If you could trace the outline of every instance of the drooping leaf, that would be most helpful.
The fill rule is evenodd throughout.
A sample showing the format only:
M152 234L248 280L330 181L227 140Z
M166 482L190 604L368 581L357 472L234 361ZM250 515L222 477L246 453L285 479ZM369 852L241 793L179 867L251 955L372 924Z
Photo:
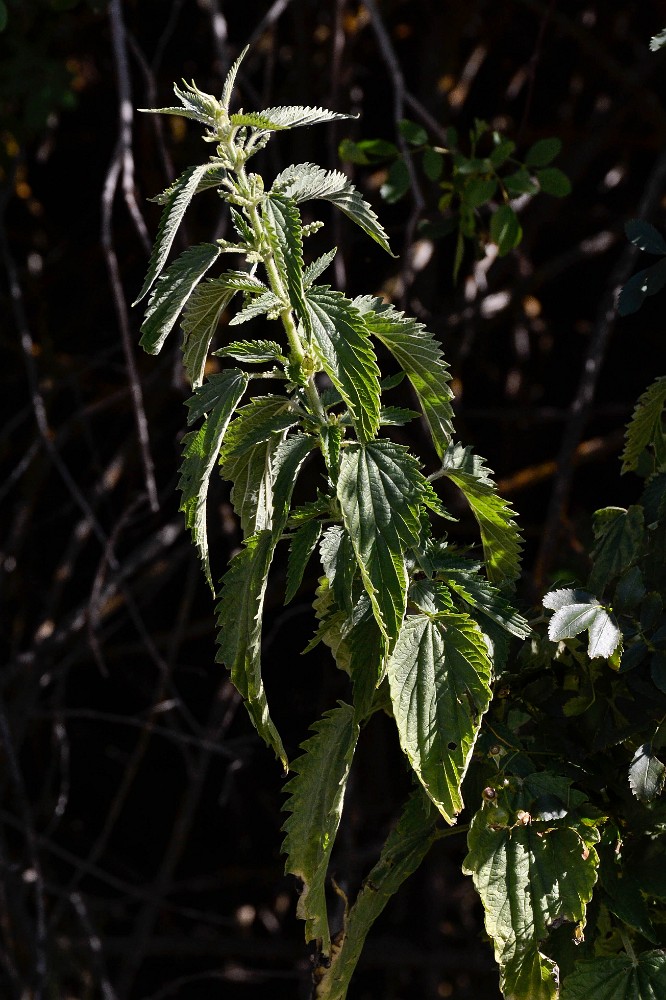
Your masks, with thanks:
M274 131L352 118L353 115L333 112L320 108L314 108L299 106L270 107L260 112L239 113L230 116L231 122L236 125L247 125L262 131Z
M405 613L407 582L405 551L417 543L420 529L419 505L424 492L423 481L417 461L404 447L387 440L380 440L366 444L352 444L343 449L337 491L345 526L353 545L359 570L372 604L378 624L391 649L396 641Z
M585 591L565 588L546 595L543 600L544 607L555 611L549 623L548 634L550 640L556 642L568 638L572 638L587 630L589 635L588 656L592 659L599 657L610 658L621 640L621 631L607 609L601 605L594 595Z
M325 880L331 853L339 825L348 775L359 732L352 707L340 702L337 708L325 713L323 717L313 728L314 735L301 745L305 753L291 764L295 775L284 788L290 794L283 809L290 814L283 827L286 834L282 850L287 856L285 870L302 880L303 888L298 901L297 916L305 921L305 941L317 940L322 953L328 956L331 946L325 895Z
M651 802L660 795L663 790L666 779L666 768L662 762L653 752L651 744L644 744L637 749L632 759L629 771L629 784L634 795L641 801L645 803Z
M373 438L379 426L380 410L379 368L363 319L351 301L340 293L332 291L326 286L310 287L306 293L306 304L310 320L313 342L320 363L347 405L359 439L364 442Z
M663 423L664 408L666 404L666 376L662 376L654 381L651 385L639 398L625 433L625 444L622 456L622 472L636 470L641 453L650 446L654 446L658 439L663 439L664 434Z
M468 604L490 618L508 632L520 638L528 638L531 633L531 628L525 618L519 614L499 591L476 573L449 571L446 578L447 584Z
M315 633L306 647L303 651L304 655L315 649L320 642L324 643L330 648L336 665L339 669L349 673L350 661L350 652L344 633L344 629L348 620L345 612L340 609L336 602L328 580L325 576L320 577L313 606L319 624Z
M577 962L573 972L566 977L562 987L561 1000L655 1000L666 995L666 953L662 949L638 954L634 960L627 954Z
M435 619L425 615L410 616L405 621L388 664L388 675L395 718L402 748L424 788L447 822L453 824L463 805L460 787L469 763L483 715L490 704L491 665L484 639L475 622L466 615L443 613Z
M340 171L327 171L311 162L291 166L278 175L273 185L272 191L278 191L300 203L307 200L316 199L326 200L334 204L371 237L387 252L391 253L386 234L371 206L365 201L346 175Z
M317 520L311 520L305 522L297 531L291 541L287 569L287 583L284 601L285 605L289 603L296 594L301 584L304 572L311 555L321 535L321 523Z
M430 428L437 454L442 457L451 440L453 415L451 405L452 393L449 386L450 377L448 365L444 361L441 349L434 337L422 324L406 316L378 298L368 296L355 299L352 304L361 312L368 329L392 354L409 379L416 393Z
M271 244L280 264L280 271L286 278L290 301L301 321L308 327L309 317L305 306L303 280L303 250L300 213L293 198L281 194L270 196L264 203L263 210L264 220L271 235Z
M219 183L219 165L207 163L202 165L187 168L165 194L167 195L165 206L161 218L156 239L151 254L148 271L142 288L133 305L141 301L150 290L164 267L179 225L192 198L206 176L217 170L215 177L215 184Z
M352 612L351 627L345 626L343 633L349 653L349 672L353 683L355 716L359 722L365 720L371 713L377 689L384 672L386 656L386 643L375 618L368 594L362 593Z
M282 352L282 348L277 342L265 340L248 340L244 341L236 341L212 353L216 356L228 357L254 364L276 362L286 364L287 360Z
M140 344L149 354L158 354L166 338L176 322L180 313L199 281L220 255L221 251L219 247L213 244L201 244L184 251L158 280L152 292L141 329L142 333Z
M196 287L190 296L184 308L182 323L183 335L183 363L191 384L195 389L201 385L210 344L217 327L221 315L235 294L235 289L230 288L223 278L207 280Z
M599 838L596 829L579 824L572 826L565 820L559 823L534 821L535 802L527 788L519 786L498 793L497 803L485 803L473 819L468 836L469 852L463 863L463 872L471 874L484 906L486 930L493 941L496 959L500 967L503 993L514 1000L556 1000L555 964L540 952L540 947L552 925L564 922L584 923L586 906L591 897L597 875L598 857L594 844Z
M498 585L514 583L520 573L520 553L522 542L514 517L514 511L497 493L490 471L480 457L473 455L471 449L452 444L443 457L442 472L459 487L473 512L479 526L489 581Z
M420 789L412 794L397 824L386 840L379 860L369 874L347 917L342 942L333 950L330 965L316 969L316 975L322 974L316 990L317 1000L345 1000L349 984L359 959L369 930L402 884L420 865L436 836L437 812L425 794Z
M179 484L182 495L180 510L184 512L186 525L191 531L210 587L214 591L209 562L206 523L206 503L210 476L217 459L230 419L248 384L247 374L233 368L217 378L214 383L217 401L210 411L203 426L196 432L191 432L183 438L183 459ZM198 409L195 399L192 407Z
M338 607L351 616L353 603L352 590L353 581L357 572L351 538L343 526L339 525L331 525L325 530L320 546L320 553L322 565L330 585Z

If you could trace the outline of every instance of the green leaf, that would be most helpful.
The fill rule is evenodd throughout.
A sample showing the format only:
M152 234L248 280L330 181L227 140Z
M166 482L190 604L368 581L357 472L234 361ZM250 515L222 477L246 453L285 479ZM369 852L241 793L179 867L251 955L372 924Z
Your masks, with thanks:
M320 553L322 565L332 591L336 604L346 615L351 616L353 604L352 585L357 572L353 547L349 534L342 525L331 525L325 530L320 547Z
M395 203L403 197L409 189L411 185L411 179L408 167L403 159L399 158L392 163L389 170L387 179L380 189L380 193L384 200L391 204Z
M475 622L466 615L443 613L434 620L424 614L407 617L388 663L388 675L395 719L402 748L424 788L447 822L452 825L463 806L460 788L470 760L483 715L490 704L491 665L484 639Z
M249 46L245 46L230 68L227 75L224 83L220 102L223 107L228 110L230 103L234 85L239 68L244 58L248 51Z
M417 543L420 529L419 507L424 491L424 481L417 461L406 448L387 440L380 440L366 444L351 444L343 449L337 491L345 526L351 539L362 580L372 603L377 622L391 649L398 637L405 611L408 578L405 563L405 552Z
M281 303L277 296L271 291L266 291L251 299L238 312L229 322L229 326L234 326L239 325L260 315L267 313L275 312L280 309Z
M564 588L546 595L542 601L545 607L555 611L549 623L548 638L555 643L567 638L572 638L587 630L589 634L588 656L592 659L599 657L610 658L622 639L621 632L613 618L592 594L583 591Z
M206 502L210 476L217 459L230 419L248 384L248 377L241 371L233 369L216 378L214 384L217 400L200 430L186 435L183 440L183 459L178 487L182 493L180 508L185 514L186 526L190 529L203 566L207 581L214 593L214 587L210 571L206 525ZM198 409L195 395L190 402L194 409Z
M536 141L529 149L525 157L525 164L529 167L545 167L549 165L556 156L560 153L562 146L561 140L557 138L547 138Z
M221 251L218 246L211 244L201 244L184 251L160 278L152 292L141 329L142 333L140 344L149 354L158 354L166 338L176 322L181 311L199 281L220 255Z
M286 364L287 360L282 352L282 348L277 342L265 340L248 340L244 341L236 341L212 353L216 356L229 357L249 363L255 364L264 363L277 363Z
M383 675L386 656L386 644L375 618L370 600L367 594L363 593L353 610L350 627L345 623L343 634L349 653L349 672L353 683L355 716L359 722L364 721L372 712L378 685Z
M493 178L474 177L468 181L462 192L461 197L465 204L471 209L475 209L480 207L490 201L493 197L497 188L497 180Z
M333 112L320 108L314 108L299 106L270 107L260 112L254 112L234 114L229 117L233 125L248 125L260 131L275 131L346 119L354 118L354 115Z
M165 194L166 202L161 218L156 239L151 254L148 271L142 288L133 305L141 301L150 290L163 269L180 223L190 202L206 175L215 170L219 170L219 165L207 163L203 165L187 168Z
M270 196L264 203L263 210L264 221L271 236L271 242L274 252L278 258L281 274L286 278L290 301L300 319L308 326L309 320L304 301L303 272L303 251L300 213L293 198L280 194Z
M380 245L387 252L392 255L386 234L371 206L365 201L346 175L340 171L327 171L311 162L289 166L275 179L272 190L291 198L298 203L313 199L323 199L335 205Z
M405 315L380 299L368 296L355 299L353 303L362 313L367 328L392 354L409 379L418 398L431 431L434 446L439 456L443 455L451 440L453 412L451 406L452 393L449 386L450 377L448 365L444 362L442 350L434 337L421 323Z
M504 256L518 245L522 238L522 229L515 211L507 204L500 206L492 215L490 223L490 240L497 245L500 256Z
M402 884L420 865L436 836L437 813L425 794L419 789L410 798L397 824L386 840L379 860L369 874L354 904L347 915L342 941L334 951L329 965L319 967L316 971L317 978L321 975L317 989L317 1000L345 1000L350 981L357 964L369 930L382 912L392 895L396 893Z
M629 783L632 793L643 803L651 802L662 793L666 779L666 767L653 753L651 744L644 744L634 753L629 770Z
M656 442L663 437L663 415L666 404L666 377L662 376L656 380L639 398L625 433L625 444L622 456L622 473L637 469L640 456L643 451L650 446L654 447Z
M511 156L517 147L512 140L502 139L498 136L500 140L490 154L489 159L493 167L496 169L502 166Z
M331 853L341 817L345 790L359 731L351 706L340 702L337 708L325 713L323 717L313 728L314 735L301 745L305 753L291 764L295 775L284 788L289 795L283 809L290 814L283 827L285 838L282 851L287 855L285 871L301 879L303 887L297 906L297 916L305 921L305 941L316 940L323 955L329 955L331 948L325 893L325 880Z
M520 574L520 553L522 541L514 519L514 510L497 494L495 485L490 477L491 473L480 457L474 456L470 449L458 445L451 445L443 457L442 472L459 487L473 512L479 526L484 553L487 575L490 582L499 585L514 582Z
M226 118L226 111L214 96L201 92L194 83L188 84L184 82L184 90L174 84L174 92L181 103L182 107L169 107L153 109L140 109L138 110L159 114L175 115L198 121L200 123L206 125L211 132L216 133L219 126L223 124Z
M644 535L644 516L642 506L634 505L625 511L621 510L601 532L596 545L592 552L592 556L594 563L588 585L592 591L601 593L615 577L625 572L639 557ZM595 514L595 534L597 531L597 523Z
M661 291L666 283L666 258L662 258L656 263L647 268L636 273L628 280L621 290L618 300L618 314L624 316L634 313L639 309L645 299Z
M440 179L444 168L444 158L442 154L429 146L423 152L423 168L428 179L434 182Z
M428 138L427 132L423 127L412 121L407 119L401 119L398 123L398 129L401 135L409 144L417 146L423 145L427 142Z
M534 181L529 172L525 169L521 168L514 173L503 178L503 184L509 194L514 197L524 194L533 194L539 191L539 185Z
M224 278L209 279L195 288L184 307L182 323L183 335L183 364L193 388L199 387L202 383L209 348L221 315L235 294L235 289L229 287Z
M284 601L286 606L295 596L302 582L304 571L321 534L321 523L317 520L311 520L304 523L296 532L291 541L290 546L287 570L287 583Z
M446 583L453 590L468 604L497 623L508 632L520 638L528 638L531 634L531 628L525 618L519 614L500 592L491 584L475 573L449 571L446 575Z
M625 233L630 242L645 252L656 255L666 255L666 241L659 231L652 225L646 221L641 219L632 219L625 223Z
M564 172L557 168L551 167L536 171L536 175L541 191L556 197L563 197L568 196L571 192L571 182Z
M626 954L577 962L573 972L564 979L560 1000L655 1000L666 995L666 953L662 949L648 952L644 952L633 958Z
M486 930L493 941L496 959L500 965L502 991L513 1000L556 1000L555 964L540 952L540 944L547 936L552 925L564 922L584 923L586 906L591 898L597 875L598 857L593 845L600 838L595 828L529 820L536 806L527 789L519 786L498 792L494 803L485 803L473 819L468 836L469 852L463 863L463 872L472 875L484 906ZM527 824L520 819L527 813Z
M320 363L347 405L357 434L361 441L367 441L374 437L379 426L380 412L380 399L379 370L372 345L363 319L352 302L340 293L331 290L326 286L318 286L307 289L306 300L314 346Z

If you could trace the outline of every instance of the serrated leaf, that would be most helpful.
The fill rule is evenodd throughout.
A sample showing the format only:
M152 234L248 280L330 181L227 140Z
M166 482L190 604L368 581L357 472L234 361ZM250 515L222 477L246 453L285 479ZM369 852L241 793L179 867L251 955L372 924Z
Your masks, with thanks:
M380 411L380 426L402 426L419 417L419 413L413 410L402 407L397 407L392 406L388 407L382 407Z
M387 252L393 256L388 243L388 238L375 213L343 172L339 171L327 171L311 162L291 166L278 175L274 182L272 190L282 192L299 203L307 200L320 199L328 201L335 205L380 245Z
M206 503L210 476L217 459L230 419L248 385L248 376L238 370L230 370L215 379L214 385L217 401L212 407L203 426L198 431L187 434L183 440L183 460L180 471L179 489L183 495L179 509L185 513L186 526L190 529L210 587L214 591L209 562L206 523ZM195 395L190 404L195 412L200 408Z
M417 461L405 448L386 439L365 444L351 444L342 452L337 491L345 526L353 545L359 570L380 628L389 645L389 651L393 648L404 618L408 580L405 563L405 552L417 543L420 529L419 507L424 490L422 477Z
M343 938L332 954L330 965L317 969L317 976L322 975L316 991L317 1000L345 1000L349 983L357 964L369 930L402 884L420 865L436 836L437 812L421 789L412 794L397 824L386 840L379 860L369 874L346 919Z
M453 590L468 604L490 618L508 632L520 638L528 638L532 631L526 619L516 611L513 607L497 589L477 574L467 573L449 572L446 577L447 584Z
M248 52L249 46L245 46L230 68L228 72L224 83L220 102L223 107L228 110L237 74L243 59Z
M193 193L195 195L205 190L219 187L228 175L228 171L224 166L222 160L212 159L206 166L206 170L200 178ZM175 180L175 181L159 194L151 197L146 200L156 204L165 205L170 199L172 195L180 185L183 175ZM191 170L195 168L187 168Z
M385 672L386 644L375 618L370 600L367 594L363 592L354 608L350 626L348 621L343 628L343 634L349 654L349 671L353 684L355 716L359 722L363 721L371 714L378 686Z
M659 231L651 224L645 220L639 219L632 219L625 223L625 233L630 242L645 252L657 255L666 255L666 241Z
M321 534L321 523L317 520L311 520L304 523L296 532L291 541L290 546L287 569L287 581L284 604L288 604L295 596L301 584L306 566L316 546Z
M513 1000L556 1000L555 964L540 952L540 944L547 936L552 925L564 922L584 923L586 906L591 898L597 875L598 856L593 844L599 840L598 832L591 827L529 823L525 825L516 819L519 809L531 814L535 805L527 789L520 788L500 793L498 804L509 817L508 822L494 822L500 811L488 803L474 816L468 836L469 852L463 863L463 872L471 875L484 905L486 930L493 941L496 959L500 965L502 991Z
M211 244L202 244L186 249L170 266L158 280L152 292L141 329L142 333L140 344L150 354L158 354L167 336L175 324L182 309L198 283L222 252L218 246Z
M545 167L549 165L556 156L560 153L562 146L561 140L557 138L546 138L537 141L529 148L525 157L525 164L529 167Z
M629 770L629 783L632 793L641 801L645 803L651 802L660 795L663 790L666 777L666 768L662 762L653 752L651 744L644 744L634 753Z
M148 271L142 288L133 305L141 301L150 290L160 274L165 264L179 225L192 198L206 174L217 167L209 163L187 168L165 194L167 198L160 222L155 242L151 254Z
M666 28L664 30L651 38L649 47L652 52L656 51L665 46L666 46Z
M434 337L420 322L408 317L375 297L359 297L352 302L362 313L367 328L393 355L413 386L431 431L434 446L439 456L443 455L451 440L453 415L451 405L452 393L449 386L450 374L441 349Z
M311 263L307 265L303 273L303 282L305 289L311 286L314 282L328 267L332 262L337 252L337 248L335 247L321 256Z
M487 575L490 582L499 585L514 582L520 574L520 551L523 543L514 519L514 511L497 493L490 471L479 456L474 456L470 449L458 445L451 445L443 457L442 472L459 487L473 512L479 526L484 553Z
M295 775L284 788L290 794L283 809L291 814L282 827L286 835L282 850L287 856L285 871L301 879L303 887L297 906L297 916L305 921L305 941L316 940L323 955L329 955L331 946L325 894L325 880L331 853L341 816L345 791L351 763L359 732L352 707L340 702L337 708L325 713L323 717L312 729L313 735L301 746L305 753L291 764Z
M209 348L221 315L235 294L235 289L229 287L223 277L215 279L211 279L195 287L184 308L182 321L183 337L183 363L191 384L196 390L202 383Z
M345 612L341 611L336 602L332 590L326 577L320 577L313 606L319 624L317 630L302 653L303 656L313 650L320 642L324 642L331 650L336 665L339 669L349 673L350 653L344 633L344 627L348 620Z
M641 453L650 446L654 446L657 439L663 437L663 416L666 403L666 375L656 379L652 384L639 398L625 433L625 442L622 458L622 473L632 470L636 470Z
M229 322L229 326L233 326L240 325L245 322L258 316L278 310L281 304L280 301L272 291L266 291L253 298L243 306Z
M570 180L564 172L558 168L554 167L549 167L537 171L536 175L541 191L555 197L565 197L569 195L572 189Z
M640 555L644 534L644 515L642 507L634 505L624 511L620 512L600 535L592 552L593 566L588 585L592 591L601 593L615 577L626 571ZM599 525L595 520L595 534Z
M331 290L326 285L309 288L306 293L306 306L308 311L314 346L320 363L347 405L358 437L363 442L373 438L379 426L380 406L379 369L363 318L350 300L340 293Z
M352 589L353 580L357 573L352 542L348 533L342 525L331 525L325 531L320 544L320 555L322 564L337 606L351 617L353 604Z
M265 340L247 340L243 341L236 341L212 353L216 356L230 357L250 363L265 363L278 362L286 365L287 360L282 352L282 348L277 342Z
M483 715L490 704L491 665L484 639L475 622L466 615L444 613L433 619L422 614L408 617L402 627L387 668L395 719L402 748L427 793L448 823L453 824L463 805L460 787L470 760Z
M572 973L565 978L562 988L561 1000L655 1000L666 995L666 953L662 950L641 953L633 959L626 954L578 962Z
M522 235L522 229L516 213L510 206L505 204L500 206L493 214L490 223L490 240L497 245L499 256L504 256L521 243Z
M320 108L314 108L299 106L270 107L260 112L239 113L230 116L231 122L236 125L248 125L261 131L274 131L346 119L354 118L354 115L333 112Z
M548 627L548 636L551 641L558 642L567 638L572 638L587 630L589 634L588 656L592 659L599 657L610 658L621 640L621 631L612 617L593 595L583 591L565 589L552 592L543 599L544 606L555 610Z

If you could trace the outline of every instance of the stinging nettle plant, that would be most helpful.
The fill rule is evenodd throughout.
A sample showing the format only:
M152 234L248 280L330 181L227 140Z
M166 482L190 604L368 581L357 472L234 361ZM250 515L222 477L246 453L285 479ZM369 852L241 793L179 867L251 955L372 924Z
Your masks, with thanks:
M182 314L184 368L192 386L180 477L181 507L217 602L218 661L226 666L258 732L292 776L286 784L285 867L303 882L297 911L316 950L315 997L343 1000L370 926L437 839L451 832L463 808L462 781L471 817L465 866L480 895L507 999L550 1000L558 996L557 961L574 962L558 940L546 955L544 944L566 924L569 944L582 942L588 907L599 872L601 846L612 857L612 837L599 847L606 813L590 801L598 784L591 780L589 793L572 786L588 772L566 764L567 742L560 756L539 742L539 733L565 733L561 704L548 708L553 675L572 659L598 678L597 657L616 667L621 633L607 599L596 600L592 577L589 590L563 589L547 596L550 637L536 635L512 605L511 592L519 573L521 541L511 508L499 497L485 462L453 439L449 373L439 345L425 327L375 296L347 297L318 280L335 256L335 249L305 264L304 241L321 223L303 225L299 204L315 198L333 203L390 254L387 237L375 214L344 174L307 163L289 166L268 186L246 165L277 131L350 117L318 108L282 107L247 113L230 111L231 92L243 53L230 70L220 100L189 85L174 88L181 106L157 110L197 120L216 150L206 163L188 168L156 201L165 206L140 299L151 293L142 329L142 347L156 355ZM290 763L270 714L261 673L262 610L272 559L281 543L288 543L285 604L299 592L309 560L319 558L322 570L313 605L319 625L306 650L323 643L349 679L348 696L316 721L299 757ZM380 711L392 718L414 779L412 792L354 902L346 901L342 927L329 928L327 874L355 749L369 718ZM244 541L216 589L209 561L205 511L209 482L216 466L231 486L231 497ZM565 980L562 997L615 998L605 987L608 962L626 979L628 1000L637 968L657 985L666 974L663 952L607 958L608 950ZM166 266L176 231L194 195L211 188L227 203L236 237L191 247ZM449 515L434 485L443 477L461 491L479 525L482 559L448 542L442 527ZM225 368L206 377L206 364L221 315L237 295L241 301L226 330L262 316L271 324L271 339L238 339L213 352ZM391 429L423 416L439 464L429 475L405 446L391 439ZM638 750L632 778L645 800L663 787L663 765L650 750L647 780ZM294 486L307 462L318 461L322 485L305 503L293 503ZM385 402L402 377L408 378L422 414ZM399 372L382 379L374 344L390 354ZM511 636L524 640L522 662L509 657ZM245 259L243 269L223 270L225 253ZM551 684L535 703L535 676ZM589 631L587 660L576 636ZM621 532L623 522L610 514L605 521ZM624 642L637 643L629 620Z

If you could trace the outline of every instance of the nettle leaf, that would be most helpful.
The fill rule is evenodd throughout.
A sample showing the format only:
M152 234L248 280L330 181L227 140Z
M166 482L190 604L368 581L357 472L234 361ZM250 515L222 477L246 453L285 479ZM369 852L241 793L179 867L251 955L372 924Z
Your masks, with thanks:
M271 195L265 202L263 208L264 220L271 234L271 243L280 263L281 273L286 277L290 300L299 318L308 326L308 318L304 298L303 275L303 250L300 213L294 199L281 195Z
M220 103L224 108L228 110L230 103L234 85L239 68L250 46L246 46L241 52L230 68L224 82Z
M212 353L216 356L229 357L252 364L278 362L285 365L288 361L282 352L282 348L277 342L265 340L246 340L244 341L236 341Z
M351 617L353 604L352 591L352 584L357 572L353 545L349 534L342 525L331 525L325 531L320 544L320 554L322 565L338 607Z
M192 117L214 130L224 119L224 110L217 98L198 89L194 83L189 84L184 81L184 90L174 84L174 92L182 104L185 111ZM168 112L172 109L162 109L162 113Z
M634 753L629 770L629 784L632 792L642 803L650 803L662 793L666 779L666 768L662 762L653 752L651 744L644 744Z
M520 638L528 638L532 631L529 624L525 618L517 612L501 593L491 584L476 573L449 571L446 578L446 583L467 603L498 624L508 632Z
M392 354L409 379L418 398L429 426L437 454L441 457L451 441L453 412L451 406L453 395L449 386L450 377L448 365L444 362L442 350L432 334L419 322L406 316L378 298L367 296L353 300L353 304L362 314L367 328Z
M245 391L249 380L246 374L236 369L232 369L217 377L213 383L217 401L212 407L203 426L198 431L187 434L183 440L183 459L178 487L182 493L180 508L185 514L186 526L190 529L201 560L208 583L214 592L209 562L206 523L206 503L210 476L217 459L230 419ZM200 408L195 395L189 403L195 413Z
M373 439L379 426L380 412L380 397L379 370L373 348L362 317L351 301L324 285L307 289L306 302L312 333L313 343L320 363L347 405L359 439L363 442Z
M321 533L321 523L317 520L312 520L304 523L296 532L291 540L287 568L287 583L284 601L285 606L293 599L300 587L307 564L319 540Z
M594 828L530 822L525 825L516 817L521 808L528 812L534 807L527 792L519 789L517 793L502 793L499 805L510 818L508 823L499 821L500 809L487 803L475 814L468 836L469 852L463 863L463 871L471 876L484 904L486 930L493 941L496 959L501 969L501 984L504 995L515 1000L556 1000L555 964L539 951L540 944L548 935L550 928L563 922L584 923L586 906L590 899L597 876L598 856L594 846L600 837Z
M229 569L223 578L220 599L216 609L219 630L216 662L223 662L231 674L232 681L244 699L257 731L287 768L287 759L281 740L270 718L261 675L261 635L264 598L272 556L287 521L291 496L300 468L314 444L314 439L297 433L281 443L273 455L271 479L273 488L273 500L269 526L246 539L242 550L231 561Z
M193 195L195 195L205 190L219 187L228 175L228 171L221 160L213 159L206 165L207 169L200 178ZM147 199L150 202L157 204L163 205L170 201L171 196L179 187L183 174L161 193ZM191 170L195 168L187 168Z
M141 328L142 334L140 344L150 355L159 353L167 336L175 324L182 309L199 281L221 254L220 248L212 244L201 244L184 251L159 279L151 295Z
M315 281L328 267L332 262L337 252L337 248L334 247L329 251L321 256L311 263L307 265L303 273L303 283L305 288L309 288Z
M626 954L577 962L574 970L563 982L561 1000L655 1000L666 995L666 952L661 950L640 953L634 958Z
M395 644L404 618L408 580L405 562L405 552L418 543L420 528L419 506L424 492L423 478L417 461L405 448L386 439L363 444L351 444L342 451L337 490L345 527L351 539L361 577L372 604L378 624L391 649Z
M266 291L251 299L241 308L229 322L229 326L241 325L243 323L260 315L276 311L280 308L281 304L277 296L271 291Z
M235 289L230 288L223 278L208 280L195 288L185 306L182 319L183 339L183 364L193 388L199 387L202 383L209 348L221 315L235 294Z
M621 509L607 520L603 518L603 511L595 513L594 527L597 543L592 551L593 565L588 584L591 590L601 593L615 577L623 573L639 558L644 536L644 514L641 506L634 505L626 510Z
M359 732L352 707L340 702L337 708L325 713L323 717L313 728L314 735L301 745L305 753L291 764L295 775L284 788L290 794L283 809L291 814L282 828L286 835L282 850L287 856L285 871L301 879L303 887L297 906L297 916L305 921L305 941L316 940L323 955L329 955L331 946L325 894L325 880L331 853L341 816L345 791L351 763Z
M333 951L330 964L316 970L317 976L321 975L316 996L326 1000L345 1000L349 984L363 948L368 932L387 904L403 883L420 865L437 835L437 812L425 794L419 789L410 798L397 824L386 840L378 862L370 872L346 918L343 939Z
M375 213L343 172L339 171L327 171L313 163L305 163L290 166L276 177L272 189L292 198L298 203L313 199L323 199L334 204L381 246L387 252L392 255L388 242L388 238Z
M663 420L664 408L666 404L666 376L662 376L656 380L639 398L625 433L625 444L622 456L622 473L637 469L640 456L645 449L664 439Z
M275 131L345 119L354 118L354 115L333 112L325 109L299 106L270 107L260 112L239 113L230 116L231 122L235 125L247 125L262 131Z
M157 235L151 254L148 271L142 288L133 305L141 301L150 290L164 267L179 225L192 198L201 189L199 186L207 175L213 174L215 187L219 182L219 164L207 164L187 168L165 193L166 199L165 208L162 214Z
M457 444L451 445L443 457L442 472L459 487L473 512L479 526L486 565L487 576L492 583L499 585L513 583L520 574L520 554L522 540L514 518L515 512L497 493L490 471L479 456L473 455L470 448Z
M362 721L372 714L373 704L379 683L383 676L386 657L386 643L374 616L371 602L367 594L363 592L354 608L351 619L351 628L346 622L343 633L349 653L349 671L352 681L354 693L354 708L357 721Z
M443 613L435 619L422 615L407 617L388 663L388 675L395 719L402 748L424 788L447 822L453 824L463 805L460 787L470 760L483 715L491 700L491 665L484 639L475 622L466 615Z
M651 38L650 43L650 50L654 52L665 46L666 46L666 29L665 29L659 33Z
M589 635L588 656L592 659L597 657L610 658L621 640L622 634L614 619L607 609L601 605L595 596L585 591L564 588L546 595L543 600L544 607L555 611L549 623L548 632L549 639L555 642L574 637L587 630Z

